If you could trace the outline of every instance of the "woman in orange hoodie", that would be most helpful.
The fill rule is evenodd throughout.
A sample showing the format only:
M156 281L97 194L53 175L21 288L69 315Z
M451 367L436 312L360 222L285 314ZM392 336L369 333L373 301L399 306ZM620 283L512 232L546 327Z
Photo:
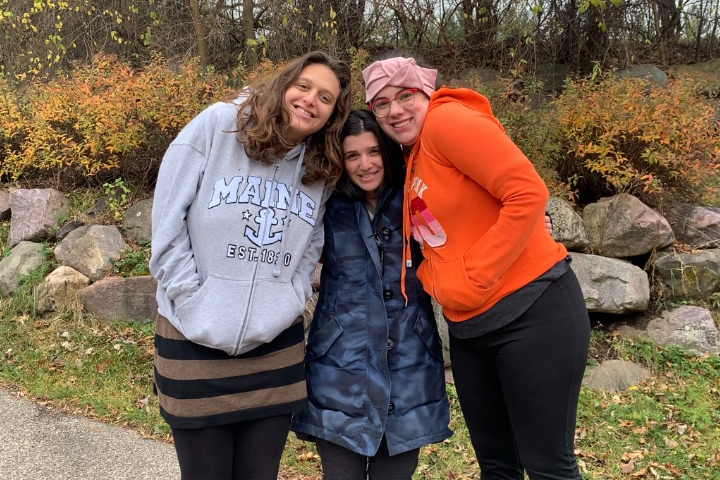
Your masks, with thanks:
M405 192L404 233L406 248L411 236L421 244L424 260L416 272L424 287L441 306L449 326L452 367L460 402L484 479L522 479L525 471L531 479L580 479L573 448L578 397L587 358L590 328L583 296L564 246L554 241L544 227L543 217L549 195L547 188L527 158L507 136L485 97L469 89L435 88L437 71L418 66L412 58L397 57L375 62L363 71L367 103L385 132L404 147L407 165ZM406 267L411 265L410 255L406 255Z

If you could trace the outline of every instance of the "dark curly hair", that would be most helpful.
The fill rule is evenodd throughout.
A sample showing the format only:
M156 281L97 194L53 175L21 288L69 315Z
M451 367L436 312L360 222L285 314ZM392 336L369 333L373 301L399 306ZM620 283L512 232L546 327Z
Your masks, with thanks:
M382 130L373 114L367 110L352 110L349 115L342 129L340 136L341 143L347 136L356 136L368 132L374 134L378 141L378 145L383 164L384 177L382 182L375 194L376 198L388 189L392 187L399 181L404 178L404 158L401 146L389 138ZM337 191L357 201L365 201L367 193L351 181L344 168L336 187Z

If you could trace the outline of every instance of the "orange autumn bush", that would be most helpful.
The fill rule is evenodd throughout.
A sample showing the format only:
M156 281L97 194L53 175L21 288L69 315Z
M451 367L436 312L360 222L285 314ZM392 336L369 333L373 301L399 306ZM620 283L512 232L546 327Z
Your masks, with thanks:
M95 178L100 185L104 180L121 176L129 183L149 183L170 141L187 122L214 99L216 93L223 88L222 76L202 72L195 61L174 67L159 57L139 71L111 56L98 55L90 65L81 66L68 75L45 81L37 80L15 92L4 80L0 82L0 134L0 175L3 179L40 182L52 179L55 183L76 185Z
M673 79L667 88L653 87L643 80L600 75L567 83L564 93L540 108L530 108L532 92L521 91L512 79L487 85L474 78L447 82L454 86L468 86L489 97L495 113L511 137L536 166L552 194L584 205L618 192L633 193L651 204L658 204L665 197L720 206L720 140L712 106L697 92L698 81L687 77ZM159 163L170 142L184 125L211 102L228 98L227 84L236 88L261 82L272 76L283 65L265 61L249 72L239 67L231 78L200 68L196 61L173 65L159 57L139 70L110 56L97 56L91 66L81 66L68 75L26 85L19 89L0 77L0 180L19 180L31 184L61 188L89 185L99 186L121 177L126 185L142 188L152 187ZM368 64L367 53L361 50L350 52L353 78L353 107L362 109L364 96L360 71Z
M646 80L607 75L599 81L592 79L576 81L568 84L563 94L551 104L558 125L554 134L559 154L555 161L555 169L559 178L564 179L577 188L579 203L586 204L605 196L621 192L632 193L656 205L668 196L676 200L695 201L711 205L720 205L718 175L720 171L720 140L713 107L697 93L696 83L687 78L672 79L667 87L650 86Z

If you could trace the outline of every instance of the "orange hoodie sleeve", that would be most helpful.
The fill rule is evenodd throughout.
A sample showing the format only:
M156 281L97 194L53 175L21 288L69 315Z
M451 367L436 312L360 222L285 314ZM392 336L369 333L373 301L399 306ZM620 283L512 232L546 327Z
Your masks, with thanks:
M488 102L483 97L488 113L470 108L456 101L439 105L428 112L423 129L423 139L425 147L436 156L437 161L449 163L500 201L500 208L496 221L475 243L465 255L468 276L482 286L494 284L518 258L536 231L543 217L549 195L547 188L531 163L506 134L500 124L490 112Z

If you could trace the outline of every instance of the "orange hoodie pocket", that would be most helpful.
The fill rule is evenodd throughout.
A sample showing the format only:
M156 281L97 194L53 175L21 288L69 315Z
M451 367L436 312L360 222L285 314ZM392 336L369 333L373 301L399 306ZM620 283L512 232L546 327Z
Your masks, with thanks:
M463 257L448 261L443 261L432 257L419 265L417 274L424 287L440 305L451 310L466 311L475 310L481 307L502 285L502 281L498 281L487 288L479 287L468 278Z

